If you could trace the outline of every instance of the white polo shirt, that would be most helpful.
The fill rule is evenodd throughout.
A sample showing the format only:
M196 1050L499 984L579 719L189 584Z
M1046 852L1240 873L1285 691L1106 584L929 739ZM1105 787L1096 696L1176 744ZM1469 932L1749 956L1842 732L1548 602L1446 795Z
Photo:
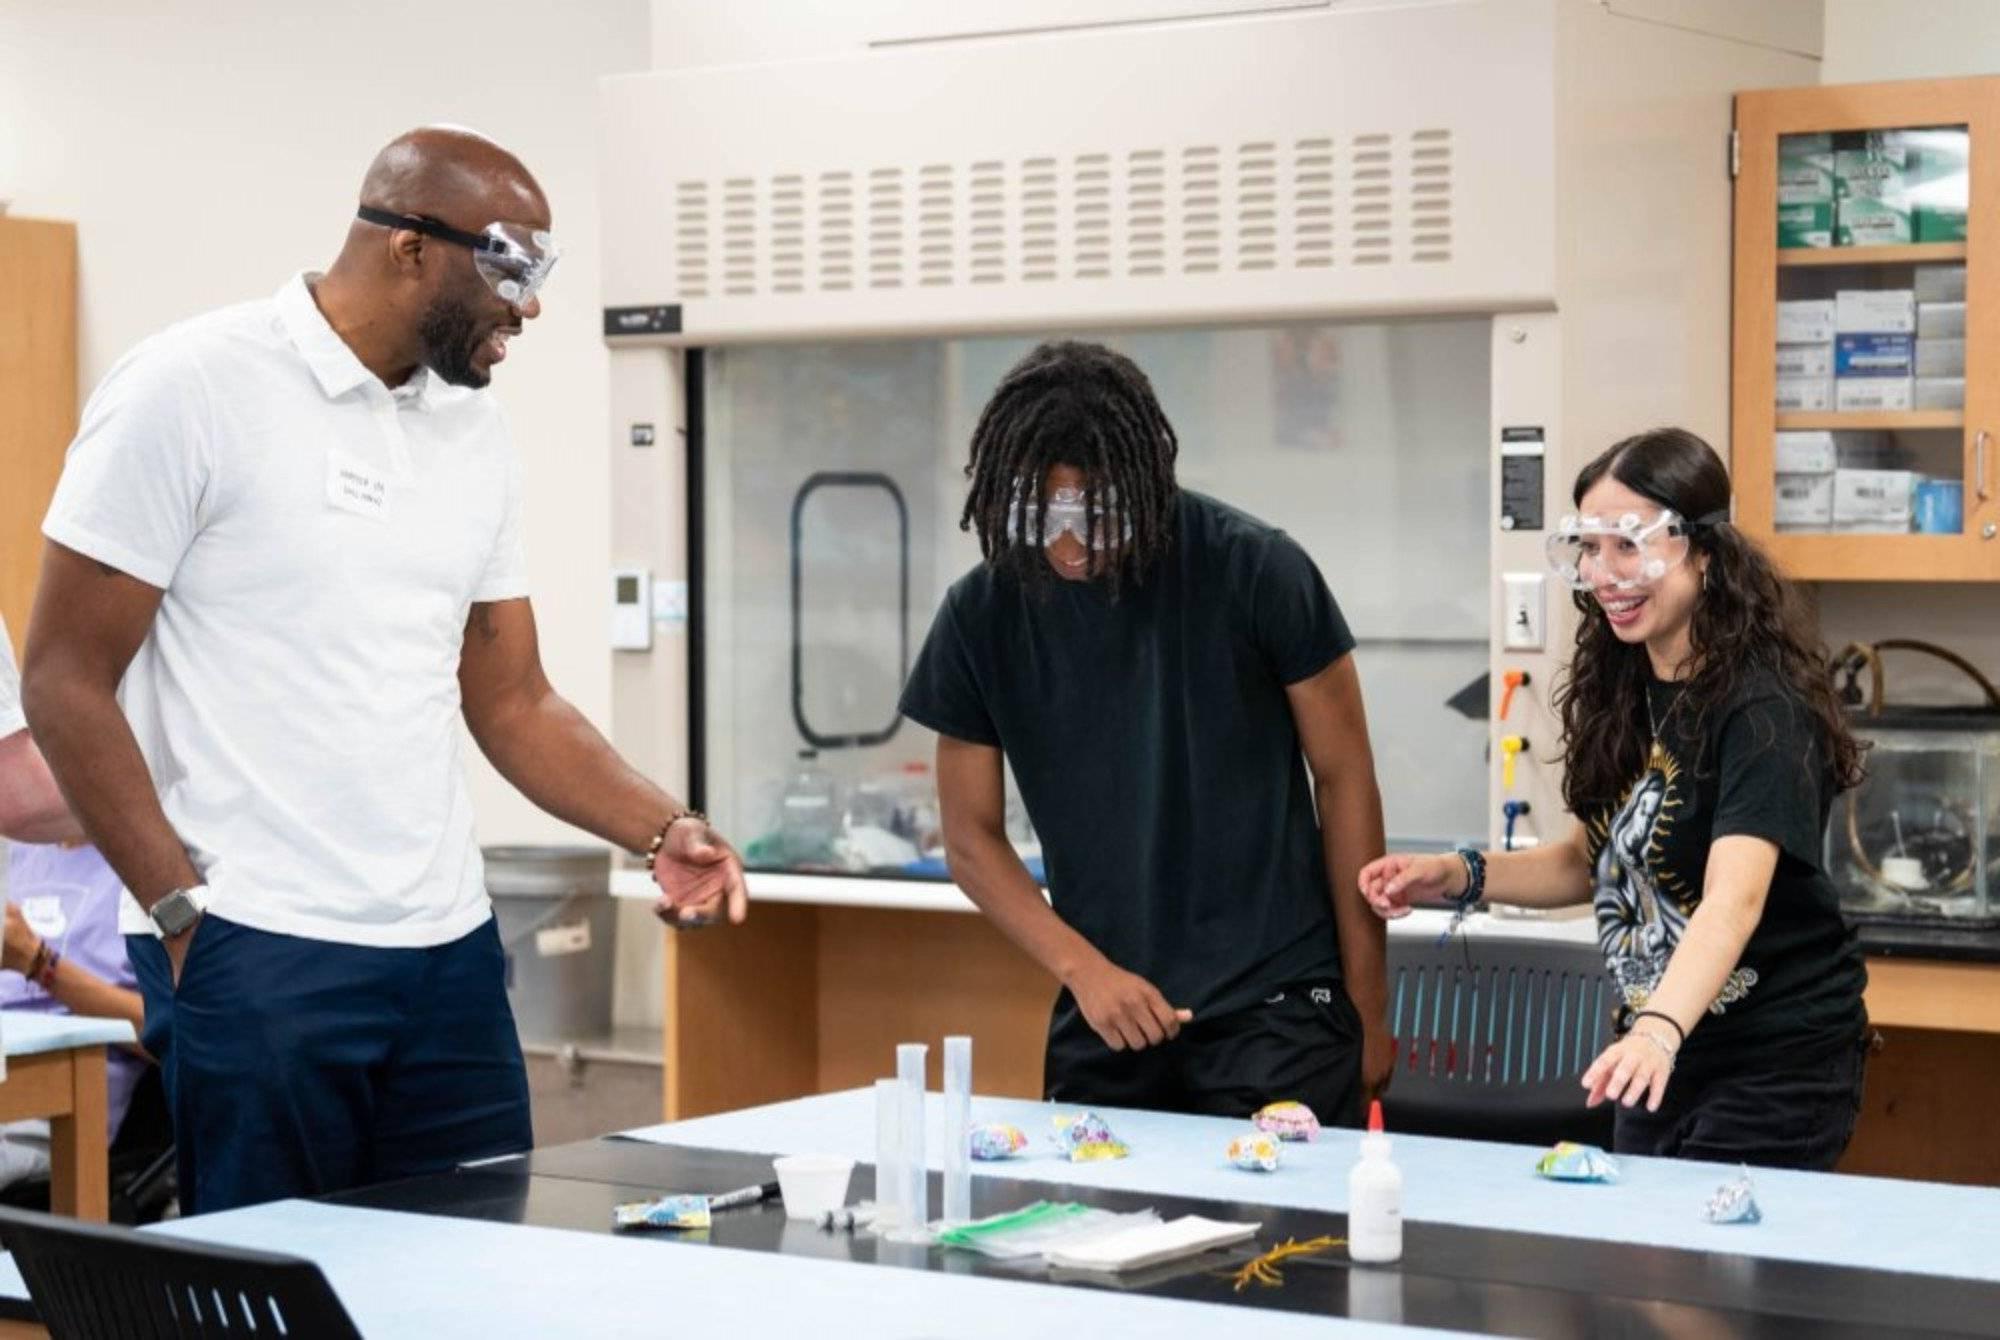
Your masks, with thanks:
M210 888L212 913L266 931L367 946L416 947L446 943L478 927L491 914L461 765L457 670L470 604L524 596L518 467L499 407L487 394L445 385L423 370L393 393L361 364L320 313L301 274L271 298L204 315L148 339L122 359L91 396L43 529L48 538L163 590L159 612L119 691L167 816ZM128 896L120 925L144 933L151 925Z
M0 617L0 741L26 728L27 723L21 706L19 675L4 619Z

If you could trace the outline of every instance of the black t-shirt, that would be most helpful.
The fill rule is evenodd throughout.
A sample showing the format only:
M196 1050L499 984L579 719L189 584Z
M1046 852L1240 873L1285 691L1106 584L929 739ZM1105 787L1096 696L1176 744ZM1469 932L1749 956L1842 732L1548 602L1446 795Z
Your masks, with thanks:
M1339 976L1338 948L1316 810L1285 686L1310 678L1352 650L1353 638L1311 558L1287 535L1208 497L1182 490L1176 544L1142 583L1126 583L1114 602L1102 582L1028 581L984 565L955 582L942 603L901 699L904 715L947 736L1003 749L1040 839L1052 903L1059 915L1117 965L1151 980L1173 1005L1210 1015L1250 1004L1277 985Z
M1786 1055L1803 1060L1858 1037L1865 1017L1861 1001L1866 974L1854 937L1839 912L1837 892L1823 872L1823 832L1836 789L1806 706L1770 676L1756 676L1703 724L1687 719L1692 706L1678 703L1682 686L1654 680L1649 687L1650 724L1658 721L1660 741L1619 807L1607 807L1588 819L1599 942L1626 1009L1644 1009L1702 896L1711 844L1724 836L1745 835L1768 840L1780 851L1758 926L1708 1013L1687 1039L1684 1062L1730 1066Z

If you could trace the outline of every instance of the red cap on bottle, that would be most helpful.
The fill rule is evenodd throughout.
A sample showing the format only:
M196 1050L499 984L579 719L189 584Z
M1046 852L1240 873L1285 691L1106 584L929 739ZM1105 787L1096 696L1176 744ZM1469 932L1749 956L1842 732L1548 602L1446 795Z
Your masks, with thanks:
M1379 1099L1371 1100L1369 1112L1367 1130L1371 1133L1383 1133L1384 1127L1382 1109Z

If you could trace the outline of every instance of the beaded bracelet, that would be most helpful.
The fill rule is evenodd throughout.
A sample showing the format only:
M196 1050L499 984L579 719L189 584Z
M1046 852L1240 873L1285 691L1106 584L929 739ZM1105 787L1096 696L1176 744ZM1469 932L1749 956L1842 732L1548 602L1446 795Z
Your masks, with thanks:
M61 951L43 940L39 944L26 976L45 991L52 991L57 969L62 959Z
M684 809L670 817L661 827L653 837L644 855L649 870L654 866L670 831L674 825L685 820L692 819L705 824L708 818L702 813L691 808Z
M1463 909L1469 909L1482 901L1486 879L1486 860L1483 852L1470 848L1458 848L1456 853L1467 871L1467 886L1463 893L1449 900Z

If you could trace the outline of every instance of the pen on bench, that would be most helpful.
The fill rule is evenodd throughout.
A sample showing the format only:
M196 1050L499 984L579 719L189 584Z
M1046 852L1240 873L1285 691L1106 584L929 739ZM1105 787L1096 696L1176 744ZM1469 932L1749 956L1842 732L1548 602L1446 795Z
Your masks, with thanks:
M779 1186L777 1182L751 1186L709 1197L709 1208L713 1211L760 1203L779 1194Z

